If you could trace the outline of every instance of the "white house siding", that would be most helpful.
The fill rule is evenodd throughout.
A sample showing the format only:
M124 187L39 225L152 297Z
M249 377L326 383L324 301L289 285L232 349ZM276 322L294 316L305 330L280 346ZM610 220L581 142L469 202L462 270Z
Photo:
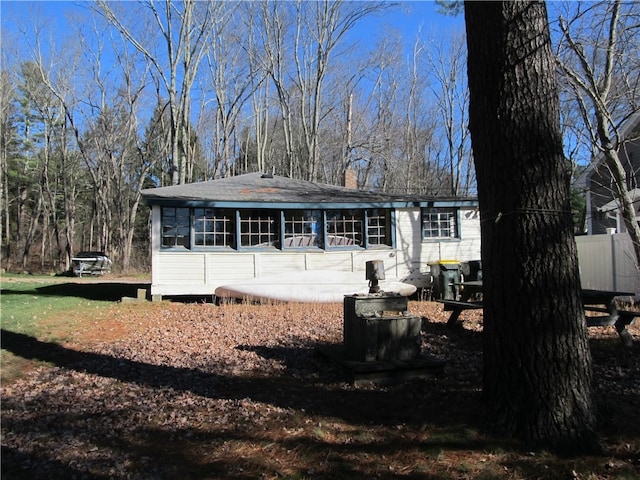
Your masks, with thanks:
M430 285L429 262L452 259L462 261L480 259L480 230L478 213L473 210L461 210L460 219L461 240L422 242L420 208L396 210L396 249L341 250L261 251L242 252L232 251L184 251L160 249L160 206L153 206L152 276L151 295L212 295L217 287L256 277L303 270L361 271L364 279L367 260L383 260L386 278L400 280L422 287Z
M305 270L330 270L349 271L352 269L351 256L349 251L340 251L326 252L322 252L311 252L303 254L305 261Z
M216 284L219 278L224 277L226 282L229 283L255 277L256 273L256 254L252 253L229 252L207 252L207 285Z
M300 253L294 253L276 251L274 252L263 253L257 252L254 255L255 269L255 277L280 274L288 272L306 270L306 263L304 255Z
M204 283L206 278L205 268L205 254L197 253L193 253L190 255L185 255L181 253L168 253L162 255L162 267L157 274L157 281L159 284L170 283L184 285L200 284Z
M460 223L462 241L460 242L457 251L457 255L461 261L480 260L481 243L480 220L480 214L478 208L475 209L461 210L460 214L461 218Z
M430 270L429 263L441 260L457 260L461 262L480 259L480 230L479 213L477 209L460 210L460 240L429 241L422 241L420 209L404 209L396 211L398 257L404 257L402 261L398 260L398 265L405 265L404 274L410 279L410 283L418 282L421 284L429 281Z
M425 265L422 253L423 248L421 237L421 210L417 208L410 209L396 209L396 244L399 269L399 278L418 286L427 286L430 282L430 277L427 276L428 270Z
M361 271L364 280L367 260L383 260L387 278L398 278L397 273L395 250L325 252L273 253L249 252L211 252L195 253L184 250L180 252L154 252L156 270L152 273L151 295L212 295L217 287L240 282L251 278L304 270Z

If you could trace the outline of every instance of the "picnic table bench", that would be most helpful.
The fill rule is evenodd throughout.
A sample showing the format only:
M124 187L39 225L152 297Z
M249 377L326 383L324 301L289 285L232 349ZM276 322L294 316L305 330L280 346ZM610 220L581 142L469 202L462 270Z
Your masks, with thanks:
M482 302L478 300L471 301L471 298L482 294L483 281L480 280L457 283L455 284L456 290L461 292L458 299L437 299L436 301L443 304L444 310L452 312L447 322L447 326L451 327L455 325L461 313L466 310L482 309Z
M626 327L632 323L636 317L640 317L640 311L623 310L619 309L616 303L617 297L633 296L633 293L590 289L583 289L580 294L585 312L595 312L603 315L586 316L585 320L588 327L614 326L624 346L628 347L632 346L633 339ZM464 282L458 285L463 287L459 300L447 299L438 299L437 301L443 304L444 310L451 312L446 325L450 327L455 325L461 313L466 310L483 309L482 300L470 300L474 294L481 293L482 287L482 281L476 282Z
M481 301L476 301L472 302L468 301L445 299L438 299L437 302L442 303L445 311L450 311L451 313L447 322L447 326L451 327L455 325L461 313L466 310L480 309L484 308Z

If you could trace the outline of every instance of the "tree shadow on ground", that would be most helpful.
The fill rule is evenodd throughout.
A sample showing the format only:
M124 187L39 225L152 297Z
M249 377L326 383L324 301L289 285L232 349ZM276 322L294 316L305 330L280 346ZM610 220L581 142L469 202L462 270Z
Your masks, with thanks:
M436 410L432 401L429 408L424 408L417 403L424 392L416 386L418 382L409 382L388 389L343 389L341 383L336 383L336 366L327 359L316 358L311 362L297 362L301 358L313 354L313 345L301 347L261 349L263 355L279 358L290 367L281 374L244 376L221 375L196 369L151 364L97 353L79 351L51 342L41 341L31 336L1 329L1 348L23 358L48 362L58 367L116 379L120 381L155 388L169 388L210 398L238 400L248 398L283 408L291 408L313 414L336 417L350 423L371 422L382 424L433 422L437 424L447 424L447 416ZM479 408L479 393L465 383L456 390L453 383L448 381L450 389L446 400L450 407L455 403L464 404L469 422L474 423L478 417L472 414Z
M57 478L75 479L76 478L87 478L86 474L83 474L82 470L73 466L64 463L47 457L47 452L40 452L40 454L29 454L7 446L2 444L1 451L1 462L2 478L7 480L11 479L18 480L33 480ZM109 475L91 474L91 480L106 480L111 478ZM30 467L40 465L39 469L34 469Z
M0 289L2 294L21 295L33 295L35 291L38 295L58 297L75 297L89 300L104 301L119 301L124 297L128 297L137 298L139 288L149 291L149 283L107 282L79 283L70 282L68 283L53 284L35 288L32 290L15 290L4 288Z
M13 435L31 431L39 435L65 438L60 448L69 448L64 442L75 437L79 446L87 435L100 438L99 448L136 458L138 462L154 461L153 467L139 465L135 468L164 472L156 478L256 478L266 468L273 470L274 464L265 466L266 459L255 457L239 459L235 457L193 460L193 449L200 445L216 446L244 442L286 452L304 452L307 457L324 458L323 472L334 472L324 476L317 474L313 478L351 478L362 474L360 462L373 462L386 454L400 454L404 451L417 451L436 456L444 450L461 451L505 448L505 443L495 443L475 434L457 436L450 433L420 441L402 435L402 426L439 425L445 430L457 431L463 422L465 431L477 431L479 399L477 392L469 392L466 385L448 394L443 403L436 405L436 396L428 397L429 387L418 382L411 382L392 388L350 388L335 380L335 367L328 360L314 357L314 345L245 349L282 362L286 367L284 372L264 375L244 376L221 375L194 369L152 364L98 353L74 350L53 342L44 342L28 335L1 329L1 348L24 358L43 361L65 370L100 376L143 387L153 399L152 390L194 394L211 399L232 400L240 405L247 400L272 405L293 421L294 428L300 416L307 418L339 419L352 427L354 436L365 435L368 428L391 430L394 438L369 438L349 440L339 444L319 425L312 436L301 436L261 429L248 430L241 424L216 430L150 428L145 424L131 436L106 431L97 435L89 420L81 405L56 406L52 412L44 411L35 418L11 418L5 426ZM46 452L25 452L6 446L3 450L3 470L12 478L57 478L58 473L77 478L118 478L106 470L97 468L88 476L85 462L77 469L54 460L49 462ZM382 478L434 479L447 477L421 473L412 474L388 472ZM108 410L91 413L102 418L132 414L116 403ZM453 409L457 405L465 415L447 415L443 408ZM46 397L40 407L47 410L47 402L56 401L54 397ZM119 385L118 390L126 397L127 387ZM37 465L46 465L41 471L33 471Z
M289 452L324 461L311 477L336 479L365 478L366 463L387 455L401 454L437 458L443 455L467 455L473 452L511 452L505 461L511 471L518 471L526 478L566 478L568 472L546 470L545 461L538 457L523 455L513 443L479 434L483 427L478 375L453 371L446 375L384 388L350 388L336 380L336 367L328 360L314 357L314 343L298 341L294 346L238 346L239 350L250 351L284 365L283 371L251 375L223 375L195 369L153 364L97 353L74 350L52 342L44 342L27 335L1 330L1 347L23 358L42 360L67 370L105 377L144 387L152 399L156 390L193 394L211 399L231 400L240 407L246 399L271 405L285 412L284 423L275 429L253 428L241 424L230 426L221 421L222 428L167 427L144 424L128 432L90 431L95 428L79 405L67 405L57 413L41 412L36 418L10 419L2 429L14 435L24 431L60 438L62 448L71 437L79 446L86 437L99 438L96 449L113 452L136 461L121 473L109 473L113 466L107 458L102 459L106 469L87 470L87 460L77 466L48 459L46 452L27 452L3 445L3 471L11 478L123 478L134 470L148 474L147 478L221 478L242 479L257 478L265 471L278 471L277 478L304 478L304 471L292 474L285 468L276 466L274 459L285 458ZM463 344L477 352L480 332L461 329L452 331L441 324L427 322L423 331L437 340L447 337L457 351ZM427 480L452 478L456 471L400 472L386 471L375 478ZM266 453L260 456L207 456L206 450L222 451L224 446L247 443ZM353 428L353 439L336 442L334 431L317 423L319 418L322 422L340 419ZM285 426L294 430L305 422L305 418L317 425L311 436L280 431ZM125 406L113 404L113 411L95 411L94 415L107 418L120 415L132 415ZM455 368L461 368L478 357L461 358L458 350L451 360ZM386 436L357 438L373 426ZM485 478L505 478L498 472L489 472ZM127 395L127 386L118 386L119 394ZM460 478L471 478L471 473L460 470ZM429 435L415 435L422 428L428 428ZM42 403L43 408L56 399L52 396ZM404 425L412 430L408 436L403 435ZM46 468L36 472L35 467L44 464ZM169 403L164 408L181 408Z

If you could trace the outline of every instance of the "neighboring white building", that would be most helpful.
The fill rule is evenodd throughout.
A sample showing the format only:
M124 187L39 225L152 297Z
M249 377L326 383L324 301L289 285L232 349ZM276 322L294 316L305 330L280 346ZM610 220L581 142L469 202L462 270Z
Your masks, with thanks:
M429 262L444 260L480 260L480 225L477 199L467 198L413 197L381 194L343 187L301 181L279 176L252 173L211 181L143 190L143 195L152 209L152 295L213 295L216 287L262 276L309 270L361 271L364 279L367 260L383 260L386 277L424 287L431 283Z

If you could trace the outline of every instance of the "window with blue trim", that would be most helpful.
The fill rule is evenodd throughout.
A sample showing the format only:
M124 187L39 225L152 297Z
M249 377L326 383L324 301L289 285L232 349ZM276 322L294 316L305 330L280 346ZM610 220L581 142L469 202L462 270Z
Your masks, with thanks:
M230 210L210 208L193 208L194 226L194 245L197 247L234 247L235 243L235 210Z
M458 210L455 208L422 208L422 236L423 240L449 239L459 239L458 216Z
M167 248L178 247L190 248L190 212L188 208L162 207L161 227L162 233L162 246Z
M327 243L327 247L363 246L363 236L364 210L350 209L348 210L330 210L326 212L326 221Z
M367 244L373 246L392 246L390 214L389 210L381 209L374 209L370 210L367 210Z
M240 210L240 245L243 247L280 247L280 215L278 211L274 211L257 209L251 210Z
M284 248L309 247L322 247L324 242L322 224L322 210L290 210L284 212Z
M252 209L223 209L210 207L192 208L161 207L162 248L190 248L205 249L228 248L266 248L273 249L318 248L360 248L393 247L392 226L392 213L390 209L337 209L331 210L293 209L286 210Z

